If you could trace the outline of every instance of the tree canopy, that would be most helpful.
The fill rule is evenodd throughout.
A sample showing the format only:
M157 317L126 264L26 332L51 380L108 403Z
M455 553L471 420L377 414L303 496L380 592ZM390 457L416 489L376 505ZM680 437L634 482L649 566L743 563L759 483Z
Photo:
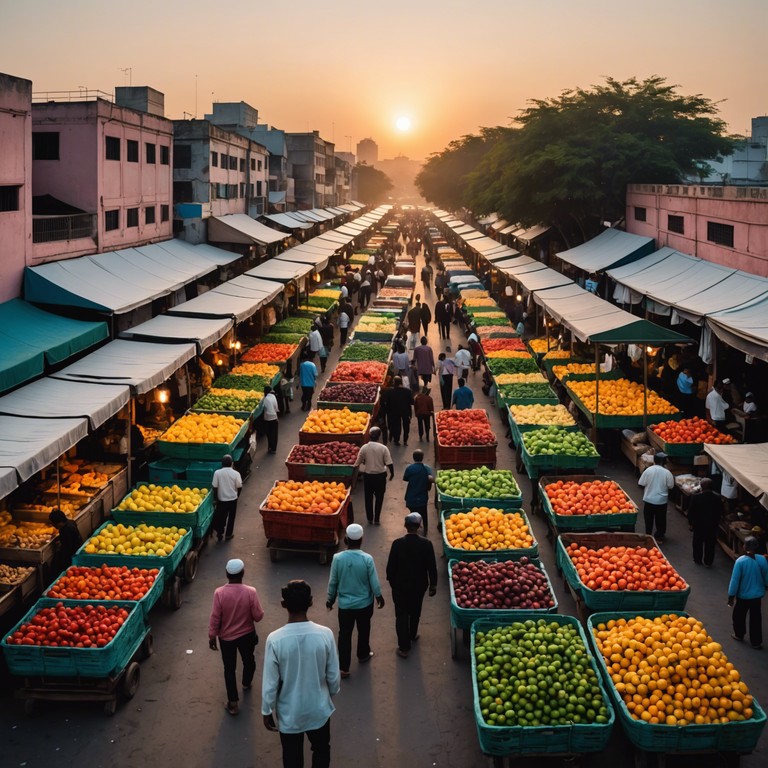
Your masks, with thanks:
M416 181L423 195L433 202L451 210L466 206L478 215L498 211L505 219L527 225L543 223L557 227L566 241L587 239L597 232L602 221L623 218L628 183L676 183L688 176L706 173L706 161L730 153L732 144L725 134L726 124L717 117L717 104L700 95L684 96L663 78L656 76L640 81L634 78L622 82L609 77L603 85L567 90L558 97L531 101L515 120L512 128L484 129L479 136L464 137L428 160ZM441 187L431 182L454 170L458 169L454 182Z
M357 196L361 202L371 205L375 205L380 203L385 200L388 192L393 189L393 184L389 177L382 171L364 163L360 163L355 166L358 187Z

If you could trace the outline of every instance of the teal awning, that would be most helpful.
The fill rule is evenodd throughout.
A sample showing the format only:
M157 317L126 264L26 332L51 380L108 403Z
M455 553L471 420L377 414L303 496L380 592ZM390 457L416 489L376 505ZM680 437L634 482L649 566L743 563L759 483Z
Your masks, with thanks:
M3 352L0 362L0 391L5 391L42 374L46 365L55 365L82 351L91 347L108 337L108 327L106 322L89 322L62 317L41 310L19 298L0 304L0 342Z
M589 341L596 343L613 344L627 344L661 346L666 344L691 343L693 339L644 319L638 319L637 321L609 330L593 334L589 337Z
M576 247L557 253L558 258L589 273L596 273L614 267L618 267L632 262L655 251L654 238L641 236L614 229L607 229L594 238Z

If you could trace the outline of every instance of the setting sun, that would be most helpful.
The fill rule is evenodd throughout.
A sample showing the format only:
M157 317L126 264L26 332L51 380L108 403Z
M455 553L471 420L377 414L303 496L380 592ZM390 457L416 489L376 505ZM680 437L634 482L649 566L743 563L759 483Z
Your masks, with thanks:
M411 119L406 116L398 117L395 124L398 131L405 132L410 130L412 125Z

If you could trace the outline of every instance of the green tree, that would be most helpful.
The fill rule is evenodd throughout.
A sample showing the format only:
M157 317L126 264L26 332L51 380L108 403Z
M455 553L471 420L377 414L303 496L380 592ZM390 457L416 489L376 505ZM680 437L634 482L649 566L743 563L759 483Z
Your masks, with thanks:
M447 210L457 210L465 206L467 201L468 175L477 168L483 158L502 136L511 130L507 128L482 128L479 135L466 135L459 139L453 141L441 152L430 155L415 179L416 186L425 199Z
M358 192L357 195L360 201L370 205L374 205L379 204L386 199L387 193L393 188L393 184L389 177L382 171L364 163L360 163L355 166L357 177Z

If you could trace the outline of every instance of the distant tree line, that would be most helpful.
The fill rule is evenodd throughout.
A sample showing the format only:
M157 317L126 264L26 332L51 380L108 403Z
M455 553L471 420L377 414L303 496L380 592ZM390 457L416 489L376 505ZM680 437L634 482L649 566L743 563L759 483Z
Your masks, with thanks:
M608 77L604 85L565 90L559 97L531 100L509 127L481 128L479 133L452 141L444 150L429 157L415 181L425 199L447 210L470 209L477 216L497 211L508 220L526 226L542 223L555 227L570 246L599 233L603 220L618 221L624 216L627 184L632 183L678 183L685 177L706 175L709 167L706 161L731 153L733 140L725 135L726 123L718 117L718 104L700 95L684 96L664 78L655 76L640 81L633 77L623 82Z

